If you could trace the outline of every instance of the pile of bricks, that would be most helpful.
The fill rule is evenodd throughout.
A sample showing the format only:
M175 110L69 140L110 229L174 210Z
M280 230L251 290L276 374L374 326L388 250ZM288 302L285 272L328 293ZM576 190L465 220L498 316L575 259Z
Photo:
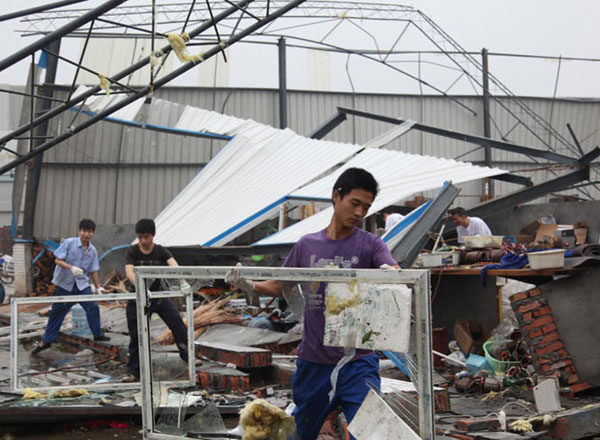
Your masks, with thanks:
M43 253L35 263L33 272L34 276L33 296L54 296L55 286L51 283L55 266L54 259L54 255L43 246L34 246L33 251L33 255L36 256L41 252Z
M512 307L517 318L523 336L527 343L533 364L540 375L557 377L562 386L568 386L574 394L592 388L590 384L582 380L578 375L571 356L561 341L559 330L554 321L551 308L538 287L524 292L517 293L510 298Z

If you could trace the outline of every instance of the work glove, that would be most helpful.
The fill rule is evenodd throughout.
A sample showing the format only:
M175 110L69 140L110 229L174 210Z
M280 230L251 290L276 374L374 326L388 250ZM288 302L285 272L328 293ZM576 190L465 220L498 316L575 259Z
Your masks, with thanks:
M189 283L185 281L181 281L180 288L180 292L186 295L189 295L193 293L192 289Z
M254 285L253 281L247 279L241 276L239 270L236 268L242 266L241 263L237 263L236 267L233 268L228 271L225 277L225 282L233 286L234 288L239 289L245 293L246 299L246 304L253 306L260 306L259 295L254 293Z
M247 279L241 276L239 271L237 267L241 267L241 263L237 263L236 267L230 269L227 273L225 277L225 282L233 286L237 289L239 289L246 293L253 293L254 287L253 281Z
M80 268L76 266L72 266L70 269L70 270L75 277L81 277L84 273L83 269Z
M382 264L379 268L383 270L395 270L395 268L388 264Z
M106 293L106 289L100 286L101 287L97 288L95 293L98 294L102 294Z

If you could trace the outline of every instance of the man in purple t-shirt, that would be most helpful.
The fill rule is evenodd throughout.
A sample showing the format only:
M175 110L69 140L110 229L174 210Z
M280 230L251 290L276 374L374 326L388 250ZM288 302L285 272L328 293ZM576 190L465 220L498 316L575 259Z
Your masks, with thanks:
M335 367L344 355L344 349L323 346L325 318L325 284L320 282L314 291L308 283L303 288L305 295L304 327L302 341L297 350L298 357L297 368L292 385L294 401L296 405L294 412L298 434L302 440L316 439L323 423L329 414L340 404L348 422L352 420L368 391L367 381L380 385L378 356L370 350L357 350L354 358L339 370L334 396L331 400L328 395L332 388L331 375ZM379 268L383 265L399 268L385 244L379 237L356 227L362 222L378 192L378 184L372 175L364 169L349 168L340 175L334 186L332 196L334 211L330 223L324 230L303 236L292 249L284 263L284 267L326 267L332 265L344 269ZM226 281L247 292L282 297L281 285L275 281L253 282L240 277L234 268L227 276Z

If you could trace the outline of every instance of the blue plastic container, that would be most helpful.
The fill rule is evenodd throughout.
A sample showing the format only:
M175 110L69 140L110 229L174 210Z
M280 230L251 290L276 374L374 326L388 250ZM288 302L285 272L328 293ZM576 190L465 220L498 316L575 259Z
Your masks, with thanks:
M485 357L474 354L470 354L467 359L466 364L468 369L472 374L476 374L478 371L485 370L492 372L494 371L487 361Z
M87 318L85 311L80 304L76 304L71 308L72 318L72 335L82 337L87 337L92 336L92 334Z

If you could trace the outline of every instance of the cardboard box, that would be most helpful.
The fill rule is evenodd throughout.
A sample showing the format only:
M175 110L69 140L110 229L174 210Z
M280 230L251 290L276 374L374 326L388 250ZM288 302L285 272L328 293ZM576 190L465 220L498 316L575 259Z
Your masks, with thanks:
M475 349L482 346L485 341L490 337L490 335L486 328L478 321L472 320L467 320L462 318L458 318L454 328L454 339L456 339L464 354L467 356Z
M553 224L540 224L535 237L535 243L538 244L541 242L553 243L554 233L557 229L559 225Z
M533 242L534 240L534 235L532 234L517 234L515 237L516 243L528 244Z

